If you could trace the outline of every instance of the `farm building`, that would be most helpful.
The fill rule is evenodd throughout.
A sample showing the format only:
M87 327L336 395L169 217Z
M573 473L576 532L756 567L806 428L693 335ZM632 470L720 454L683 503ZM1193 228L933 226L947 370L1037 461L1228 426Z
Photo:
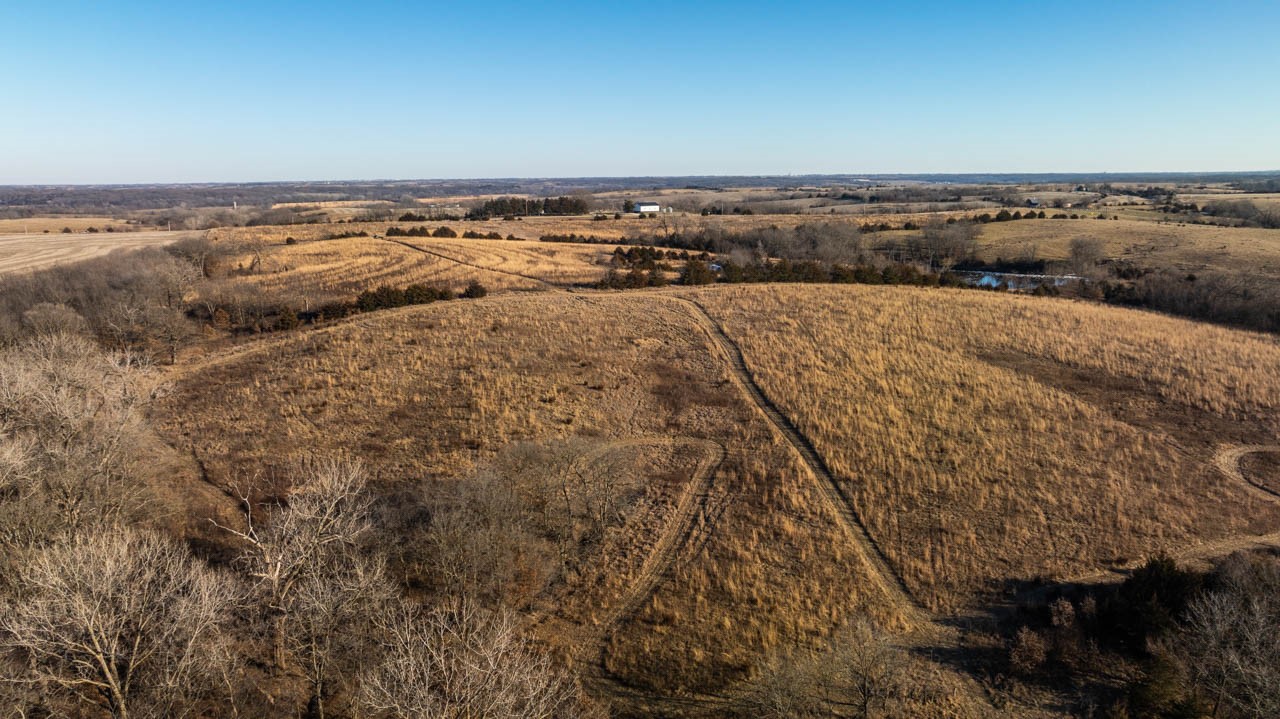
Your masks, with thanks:
M661 211L661 207L657 202L641 201L635 203L634 208L635 212L642 213L656 213Z

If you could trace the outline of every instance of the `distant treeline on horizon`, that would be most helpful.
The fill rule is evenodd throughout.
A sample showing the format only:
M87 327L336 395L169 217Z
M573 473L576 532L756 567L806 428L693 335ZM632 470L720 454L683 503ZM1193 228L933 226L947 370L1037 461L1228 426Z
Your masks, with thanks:
M985 173L814 174L808 175L706 176L673 176L401 180L150 184L60 185L0 185L0 208L24 208L39 214L91 210L129 211L175 207L261 206L283 203L312 203L336 201L385 201L408 204L420 198L471 195L525 195L541 197L613 191L652 191L668 189L783 188L871 185L890 183L1007 184L1164 183L1235 183L1246 188L1280 192L1280 170L1247 172Z

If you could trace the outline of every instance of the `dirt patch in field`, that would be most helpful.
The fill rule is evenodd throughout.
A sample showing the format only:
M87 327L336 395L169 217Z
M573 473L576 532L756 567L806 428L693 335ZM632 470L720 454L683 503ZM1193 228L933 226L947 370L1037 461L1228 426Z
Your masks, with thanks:
M1240 462L1241 473L1250 482L1274 492L1280 493L1280 452L1255 452L1244 456Z

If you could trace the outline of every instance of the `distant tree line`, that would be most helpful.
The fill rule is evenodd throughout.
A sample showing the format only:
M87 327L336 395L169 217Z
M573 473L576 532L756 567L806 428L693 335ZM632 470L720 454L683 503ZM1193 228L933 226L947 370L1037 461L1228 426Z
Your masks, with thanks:
M549 234L540 236L539 241L543 242L560 243L601 244L616 244L627 241L622 240L603 238L593 235L579 235L575 233L567 234Z
M425 226L421 226L404 229L393 226L386 228L385 237L424 237L447 238L458 238L457 232L451 228L446 226L440 226L433 230Z
M1244 200L1208 202L1203 209L1204 213L1211 216L1229 218L1239 220L1242 226L1271 229L1280 229L1280 206L1265 206L1252 201Z
M1117 279L1101 281L1093 290L1102 299L1113 304L1150 309L1199 320L1260 331L1280 333L1280 286L1253 278L1215 273L1189 274L1143 269L1118 264L1112 271Z
M1280 178L1273 177L1259 180L1241 181L1232 183L1233 187L1244 192L1255 193L1275 193L1280 192Z
M690 258L680 272L680 283L696 285L718 282L731 283L816 283L839 284L902 285L944 287L972 287L954 273L925 271L915 264L889 263L883 265L828 263L811 260L758 260L743 264L724 259L716 264L719 273L704 260Z
M501 197L487 200L478 207L468 212L467 219L489 219L495 216L562 215L577 215L586 214L590 208L586 198L579 196L562 196L541 198Z

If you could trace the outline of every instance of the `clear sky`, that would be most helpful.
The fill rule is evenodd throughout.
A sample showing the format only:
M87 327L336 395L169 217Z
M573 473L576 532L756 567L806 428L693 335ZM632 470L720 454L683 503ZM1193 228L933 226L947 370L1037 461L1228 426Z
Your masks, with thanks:
M0 0L0 184L797 173L1255 170L1280 168L1280 2L681 2L237 2Z

